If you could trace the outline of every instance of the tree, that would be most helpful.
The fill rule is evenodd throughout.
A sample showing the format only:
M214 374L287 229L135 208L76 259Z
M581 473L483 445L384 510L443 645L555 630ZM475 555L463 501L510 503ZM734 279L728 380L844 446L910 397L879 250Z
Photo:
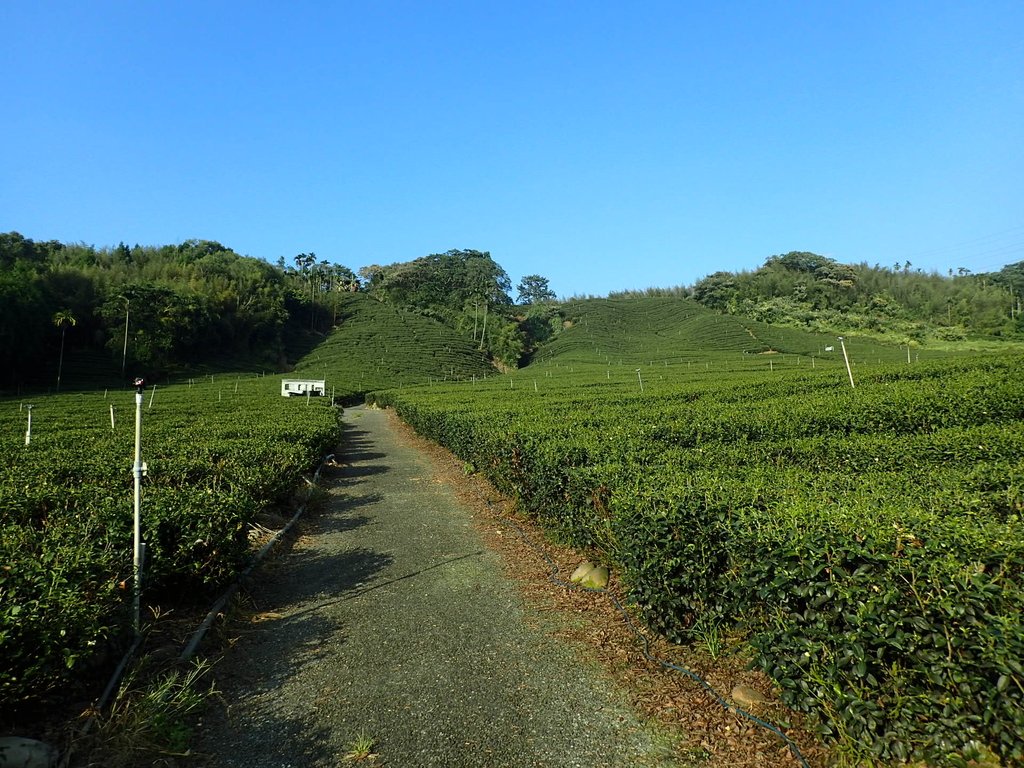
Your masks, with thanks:
M517 287L519 303L534 304L555 300L556 296L555 292L550 289L548 279L536 274L524 276Z
M293 260L302 275L305 276L308 282L310 293L310 330L313 330L315 317L314 296L314 286L315 288L314 273L315 267L317 263L317 258L315 253L311 252L309 253L301 253L295 256Z
M76 325L77 321L75 317L70 311L65 309L59 311L54 314L52 319L55 326L61 330L61 341L59 361L56 389L59 393L60 389L65 336L67 327Z

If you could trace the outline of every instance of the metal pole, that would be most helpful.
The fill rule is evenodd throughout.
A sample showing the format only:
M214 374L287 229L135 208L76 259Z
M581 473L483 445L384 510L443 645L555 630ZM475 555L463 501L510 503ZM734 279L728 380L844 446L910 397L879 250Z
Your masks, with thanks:
M133 626L137 637L141 631L140 619L141 607L141 563L142 555L141 532L141 482L142 476L141 447L141 430L144 381L140 379L135 379L136 393L135 399L136 405L134 457L133 471L134 479L134 529L133 564Z
M843 337L837 337L840 342L851 386L851 388L855 388L855 385L849 360Z

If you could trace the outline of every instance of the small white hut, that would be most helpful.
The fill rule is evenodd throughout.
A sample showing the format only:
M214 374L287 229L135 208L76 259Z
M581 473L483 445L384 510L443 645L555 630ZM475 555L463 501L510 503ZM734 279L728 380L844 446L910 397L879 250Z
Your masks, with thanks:
M325 380L287 379L283 379L281 383L281 395L286 397L311 395L314 396L324 396L326 392L325 384Z

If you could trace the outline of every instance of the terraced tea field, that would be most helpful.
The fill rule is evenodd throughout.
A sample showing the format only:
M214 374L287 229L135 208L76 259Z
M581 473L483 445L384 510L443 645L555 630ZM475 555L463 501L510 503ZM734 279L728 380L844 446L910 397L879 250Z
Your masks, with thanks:
M348 294L339 301L338 328L295 366L294 375L329 379L339 400L347 401L372 389L433 381L462 380L494 374L494 369L484 355L469 338L433 320L383 304L363 294Z

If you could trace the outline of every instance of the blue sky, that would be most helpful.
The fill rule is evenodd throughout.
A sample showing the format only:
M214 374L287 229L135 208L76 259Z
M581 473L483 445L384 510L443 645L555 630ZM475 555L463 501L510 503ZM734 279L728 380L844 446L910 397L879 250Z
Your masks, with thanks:
M5 106L0 124L0 228L40 240L156 245L203 237L270 261L304 252L356 268L460 248L488 250L516 282L525 274L542 273L561 296L690 283L714 271L757 268L769 255L805 249L845 261L987 271L1024 259L1024 10L1022 2L532 2L86 2L42 2L0 5L0 80Z

